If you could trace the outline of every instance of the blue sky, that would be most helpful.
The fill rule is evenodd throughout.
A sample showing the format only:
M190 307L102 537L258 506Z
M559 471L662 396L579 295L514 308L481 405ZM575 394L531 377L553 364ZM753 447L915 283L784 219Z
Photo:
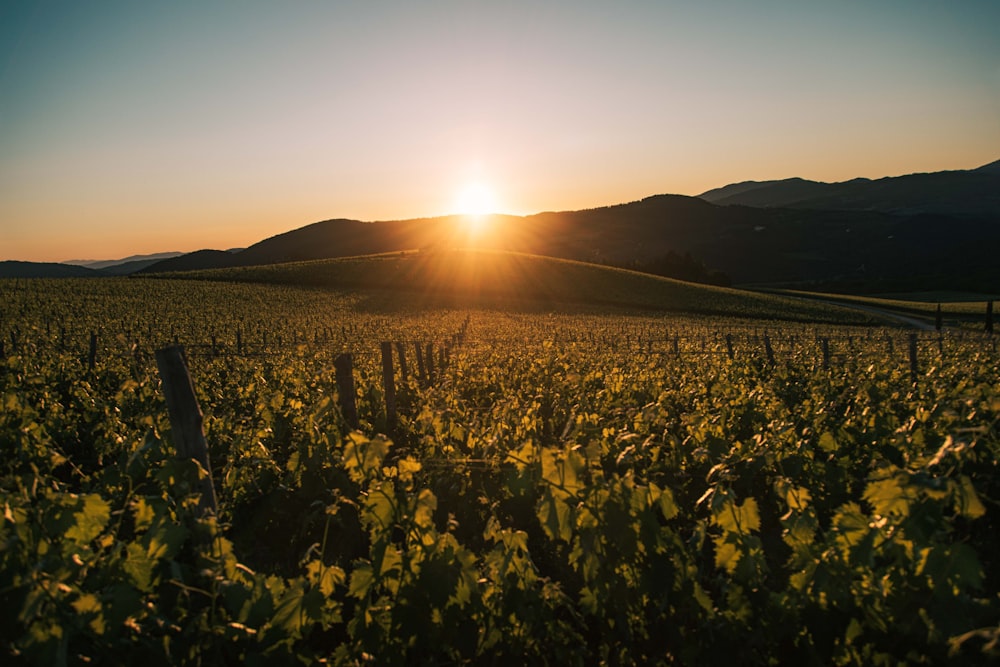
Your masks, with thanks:
M492 192L496 209L516 213L582 208L629 201L660 192L694 194L735 181L799 176L830 181L977 166L1000 158L1000 2L420 2L191 2L97 2L6 2L0 5L0 259L55 260L242 245L322 219L340 217L376 220L448 213L470 183Z

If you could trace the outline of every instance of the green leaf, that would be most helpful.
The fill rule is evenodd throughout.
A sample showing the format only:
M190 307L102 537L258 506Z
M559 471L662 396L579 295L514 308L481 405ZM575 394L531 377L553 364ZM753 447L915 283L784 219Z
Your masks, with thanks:
M908 483L908 478L905 473L899 473L887 478L871 482L867 486L864 492L864 497L871 505L876 514L883 517L894 516L900 516L904 517L909 515L911 502L915 497L915 491Z
M352 572L350 578L350 582L348 590L348 595L360 599L364 598L368 593L374 579L374 573L371 565L367 563L363 563L356 566Z
M155 560L149 557L147 549L138 543L129 543L126 549L126 557L123 568L139 591L147 592L151 591L153 580L153 571L156 564Z
M743 534L759 530L760 526L760 518L757 502L752 498L747 498L743 505L737 505L733 500L728 499L722 504L714 518L716 523L725 531Z
M716 541L715 563L716 567L724 569L731 575L739 563L741 552L737 544L727 538L721 538Z
M569 543L572 537L572 519L570 507L560 499L549 489L542 497L537 510L537 515L547 536L551 539L561 539Z
M133 506L135 526L136 530L144 530L148 528L155 516L155 512L152 506L147 502L145 498L140 497L134 502Z
M391 482L387 481L370 491L366 504L368 522L374 532L389 530L395 523L395 489Z
M83 497L83 510L74 514L75 524L65 532L66 538L78 544L88 544L100 534L108 524L110 517L110 505L97 494L90 494Z
M329 597L333 595L337 586L343 584L346 579L344 571L340 568L335 566L326 566L319 560L312 560L306 567L307 577L314 587L315 585L325 597Z
M307 617L303 608L304 588L303 580L295 579L290 582L283 595L276 603L275 612L270 624L273 627L282 629L292 636L297 637L301 636L301 631Z
M343 455L344 466L355 481L359 481L375 474L381 466L382 461L388 452L390 441L380 438L370 440L358 432L353 432L348 435L344 444Z
M987 512L979 498L971 480L967 475L962 475L959 479L958 486L955 496L956 509L961 515L971 519L976 519L981 517Z
M433 516L434 512L437 508L437 500L434 494L428 489L424 489L420 491L417 500L413 518L414 522L418 527L426 529L433 528Z

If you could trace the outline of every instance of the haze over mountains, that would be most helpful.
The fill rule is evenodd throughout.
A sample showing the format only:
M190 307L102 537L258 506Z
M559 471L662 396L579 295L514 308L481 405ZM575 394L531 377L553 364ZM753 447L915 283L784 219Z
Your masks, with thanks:
M579 211L542 213L526 217L489 215L479 236L472 233L468 219L458 216L377 222L337 219L314 223L264 240L239 251L204 250L162 259L147 257L99 269L94 275L180 271L255 265L452 246L470 245L621 265L649 262L671 253L689 253L712 270L724 272L737 284L776 284L850 291L906 291L920 289L946 289L997 292L1000 282L1000 161L976 169L827 183L796 179L732 184L697 196L659 195L631 203ZM0 275L32 276L30 263L0 262ZM37 264L35 275L67 275L68 266Z

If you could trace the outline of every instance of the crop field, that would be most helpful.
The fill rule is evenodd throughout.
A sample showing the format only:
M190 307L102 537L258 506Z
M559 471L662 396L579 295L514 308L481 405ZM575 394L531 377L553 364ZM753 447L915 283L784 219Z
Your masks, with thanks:
M684 314L650 302L615 310L594 300L564 307L558 294L529 306L445 299L427 303L379 292L346 293L327 282L245 274L234 282L128 279L0 281L0 649L5 664L264 664L853 665L986 664L1000 658L1000 359L994 338L972 331L919 332L874 326L869 317L808 303L788 321L774 319L780 298L720 291L721 311ZM209 468L178 456L154 352L181 344L204 419ZM352 356L357 428L345 416L334 364L346 352ZM392 343L396 416L388 414L382 342ZM209 476L218 500L217 513L204 512L196 488ZM586 279L568 262L568 285Z

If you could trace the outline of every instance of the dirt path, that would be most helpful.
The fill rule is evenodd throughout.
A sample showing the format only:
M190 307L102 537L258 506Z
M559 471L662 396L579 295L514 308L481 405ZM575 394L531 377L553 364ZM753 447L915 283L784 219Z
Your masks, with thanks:
M886 309L853 303L824 299L812 299L808 297L795 297L826 303L869 313L884 319L895 321L923 331L936 331L935 325L926 320L912 316L905 315Z

